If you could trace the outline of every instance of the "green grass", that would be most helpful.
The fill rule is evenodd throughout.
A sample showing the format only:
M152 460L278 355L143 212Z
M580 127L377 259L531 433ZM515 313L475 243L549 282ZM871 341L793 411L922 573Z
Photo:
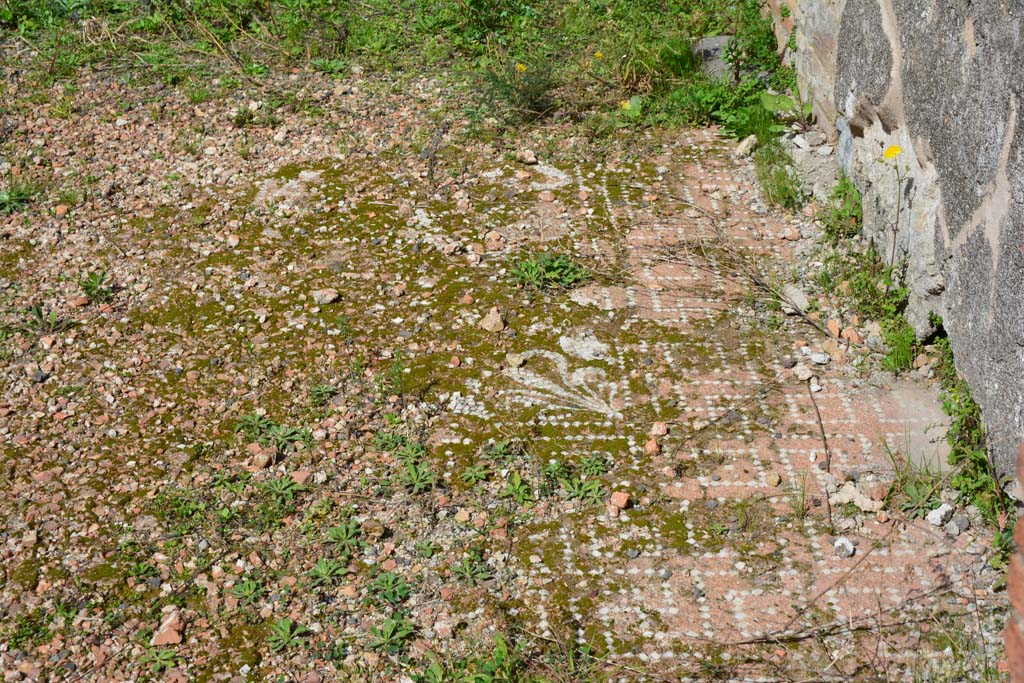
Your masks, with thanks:
M863 219L862 200L860 193L849 178L844 173L830 195L830 203L819 217L823 227L826 240L833 245L839 244L843 240L851 238L859 234L861 229Z
M31 611L22 613L15 617L4 635L8 647L12 650L20 650L29 646L41 644L50 638L51 634L50 627L50 615L40 607Z
M789 154L777 142L769 142L760 147L754 154L755 170L765 198L770 205L792 211L798 211L806 201L807 196L802 187ZM771 135L767 131L764 135Z
M939 330L939 336L935 343L939 356L936 367L942 390L943 409L951 419L951 425L946 435L951 449L948 462L955 468L949 484L959 492L963 501L975 505L985 520L996 529L993 541L995 552L991 562L997 569L1004 569L1014 548L1013 533L1017 518L1014 506L1003 491L1004 479L998 475L988 456L987 443L980 407L973 399L969 386L956 370L952 348L944 332L940 318L933 316L933 322Z
M6 186L0 188L0 215L9 214L19 211L26 207L31 201L35 193L34 188L29 183L10 178Z
M570 257L564 254L542 253L518 261L511 269L512 276L521 285L540 291L547 291L561 289L569 289L586 281L590 278L590 273L583 267Z
M558 110L577 116L584 110L610 120L621 102L642 96L642 113L624 123L693 125L712 121L740 123L743 108L755 105L766 86L783 91L793 88L792 71L781 66L769 20L760 14L760 0L585 0L569 3L546 0L217 0L130 2L126 0L85 0L70 4L47 0L0 0L0 33L18 33L40 48L33 72L40 84L67 78L79 68L96 62L127 60L137 69L136 75L184 88L194 103L217 97L194 73L211 69L209 54L221 63L213 68L236 71L235 83L302 66L335 77L346 77L353 64L379 72L438 66L484 88L493 113L506 125L532 121ZM691 47L701 36L734 34L726 55L730 72L717 84L703 75ZM108 33L105 41L87 40L85 22L98 22ZM25 198L12 195L5 205L0 194L0 210L10 211Z

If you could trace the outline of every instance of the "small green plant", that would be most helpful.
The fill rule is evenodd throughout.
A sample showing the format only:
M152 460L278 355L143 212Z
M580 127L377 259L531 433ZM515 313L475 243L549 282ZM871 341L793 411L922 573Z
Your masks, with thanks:
M491 105L498 113L510 120L535 121L545 116L554 109L555 103L551 94L557 83L552 66L542 61L534 61L528 65L522 62L511 62L483 70L483 89Z
M776 142L772 141L761 146L754 154L755 171L766 201L771 205L793 211L800 209L806 201L806 194L802 188L791 158L787 152Z
M309 579L312 586L318 588L336 585L346 573L347 569L345 564L337 559L323 558L319 558L311 569L308 574Z
M374 434L374 444L377 449L383 451L394 451L408 444L408 438L396 431L382 430Z
M348 71L348 64L345 59L335 58L315 58L310 61L310 65L317 71L332 76L342 76Z
M593 453L585 458L580 465L580 472L590 477L597 477L606 474L611 468L611 463L605 455L600 453Z
M20 650L30 645L35 645L44 642L50 638L50 617L43 608L36 608L31 611L20 614L14 618L13 625L7 634L7 644L10 650Z
M110 300L113 296L113 290L107 283L107 275L105 270L91 271L79 281L79 285L85 295L91 302L98 303L104 303Z
M146 578L158 576L158 571L153 565L147 562L132 562L128 568L128 574L135 578Z
M488 566L483 560L478 551L474 550L468 553L462 558L460 562L451 567L452 574L472 587L491 578L492 574Z
M296 428L284 425L273 424L258 440L266 446L271 446L280 453L295 451L300 443L308 448L312 441L312 432L307 428Z
M488 458L499 464L508 464L526 455L525 449L518 443L511 440L501 440L488 445L484 450L483 455Z
M251 441L256 441L262 437L275 423L266 416L254 412L242 416L235 425L235 432L242 434Z
M309 398L310 406L317 408L321 408L327 405L339 393L337 388L331 385L324 384L320 384L311 388Z
M440 545L432 541L422 541L414 543L414 550L418 556L428 559L434 557L441 549Z
M594 479L574 478L564 479L562 483L570 499L579 500L590 503L597 503L605 497L606 493L599 480Z
M369 586L370 594L375 601L396 605L405 601L410 593L410 587L404 578L392 572L381 572Z
M863 218L862 200L861 195L847 175L843 174L830 196L830 203L819 217L823 227L825 238L830 244L835 245L846 239L856 236L860 232Z
M887 450L894 472L894 478L884 499L887 504L896 506L898 510L912 519L923 517L940 502L939 496L942 482L936 474L923 467L918 466L901 454Z
M914 330L901 315L882 322L881 326L883 339L887 346L888 350L882 365L888 370L895 373L911 369L918 347L917 337Z
M643 120L644 112L644 99L638 95L633 95L628 99L620 102L616 115L615 124L617 128L626 128L636 126Z
M289 618L283 618L276 621L271 625L268 640L272 651L278 652L288 648L298 646L303 644L305 636L309 634L309 629L301 624Z
M27 310L26 323L24 327L26 331L38 334L53 334L62 332L67 330L74 326L74 322L72 321L60 318L55 310L47 312L41 304L37 303L30 306Z
M419 463L427 454L427 450L422 444L413 442L407 442L395 449L394 454L396 459L402 464Z
M282 507L289 505L294 501L296 495L301 492L305 491L305 488L298 483L290 476L283 476L266 481L261 484L261 488L263 492L270 496L275 503Z
M356 519L350 518L340 525L330 528L327 533L327 541L335 546L340 555L347 558L352 556L362 548L362 531Z
M140 660L142 664L148 667L152 673L157 674L167 671L176 667L179 661L177 655L173 649L167 648L155 649L157 648L147 647Z
M490 475L490 469L485 464L478 464L467 467L460 473L460 479L468 485L473 486L487 480Z
M519 505L525 505L534 501L534 497L533 492L528 482L524 481L518 472L513 472L510 478L507 482L504 490L501 495L515 500Z
M539 291L547 291L557 289L570 289L588 280L590 276L589 272L570 257L563 254L556 254L545 252L522 260L515 264L511 270L512 275L518 283Z
M262 597L264 593L264 588L258 581L252 578L246 578L233 586L230 590L230 594L243 605L251 606L257 603Z
M34 189L28 183L21 181L17 181L11 178L6 188L0 188L0 215L11 214L24 208L31 200L34 194Z
M432 471L426 466L413 461L405 462L404 468L401 472L399 478L402 485L413 494L419 494L429 490L434 486L436 479Z
M807 479L805 474L798 485L794 485L791 495L791 506L796 519L803 521L807 516L810 510L808 495Z
M381 627L370 627L372 637L370 643L371 649L391 654L400 654L404 651L415 632L415 627L411 620L402 612L395 612L386 618Z
M1000 479L988 457L986 435L979 406L973 399L968 383L956 372L951 344L943 332L941 319L936 316L931 320L941 334L935 344L939 356L936 367L942 390L943 411L952 419L946 437L950 447L949 463L955 468L949 484L960 493L961 500L976 506L985 520L997 528L992 542L995 552L989 563L998 569L1005 568L1014 548L1013 533L1016 521L1015 509L1003 491L1004 480Z
M771 156L779 156L779 152L785 153L778 144L777 139L780 134L785 131L785 126L778 121L773 112L770 111L759 101L754 103L730 110L721 110L715 114L721 119L724 133L738 140L742 140L752 135L756 137L759 147L775 145L779 151L773 151Z

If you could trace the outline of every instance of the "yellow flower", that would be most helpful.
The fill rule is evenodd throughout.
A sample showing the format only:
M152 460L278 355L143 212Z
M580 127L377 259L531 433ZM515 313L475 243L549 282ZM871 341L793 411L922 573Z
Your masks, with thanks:
M603 53L600 51L598 51L594 53L594 58L598 60L604 59L603 58Z
M631 110L632 106L632 104L630 100L624 100L620 102L620 108L623 110L627 111Z
M515 67L516 71L519 73L523 73L527 71L527 66L521 63L517 63Z
M883 155L886 160L893 160L902 154L903 150L899 145L891 145L885 149Z

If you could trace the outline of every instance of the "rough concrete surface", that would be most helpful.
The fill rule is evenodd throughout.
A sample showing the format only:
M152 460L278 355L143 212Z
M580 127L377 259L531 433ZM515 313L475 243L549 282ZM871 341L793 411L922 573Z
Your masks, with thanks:
M1024 139L1018 125L1024 80L1024 2L970 2L966 0L932 3L915 0L788 2L797 26L797 54L792 57L802 87L813 99L821 128L838 138L837 160L864 196L865 233L883 252L906 260L911 297L907 317L922 337L931 331L930 313L941 315L958 364L983 412L995 462L1004 473L1012 473L1013 454L1024 437L1024 251ZM904 151L895 161L885 161L881 154L889 145L899 145ZM771 3L778 16L781 0Z

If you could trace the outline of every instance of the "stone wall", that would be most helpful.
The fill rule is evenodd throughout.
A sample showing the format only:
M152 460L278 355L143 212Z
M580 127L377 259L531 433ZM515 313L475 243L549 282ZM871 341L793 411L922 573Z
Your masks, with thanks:
M1015 450L1024 437L1024 120L1024 0L768 0L782 45L795 29L795 52L787 56L796 68L802 93L812 98L819 125L836 141L839 164L864 195L865 231L887 260L895 242L896 259L906 258L911 293L908 318L921 337L930 331L929 313L942 315L960 369L982 408L995 461L1003 472L1012 474ZM896 168L881 157L884 149L893 144L903 147Z

